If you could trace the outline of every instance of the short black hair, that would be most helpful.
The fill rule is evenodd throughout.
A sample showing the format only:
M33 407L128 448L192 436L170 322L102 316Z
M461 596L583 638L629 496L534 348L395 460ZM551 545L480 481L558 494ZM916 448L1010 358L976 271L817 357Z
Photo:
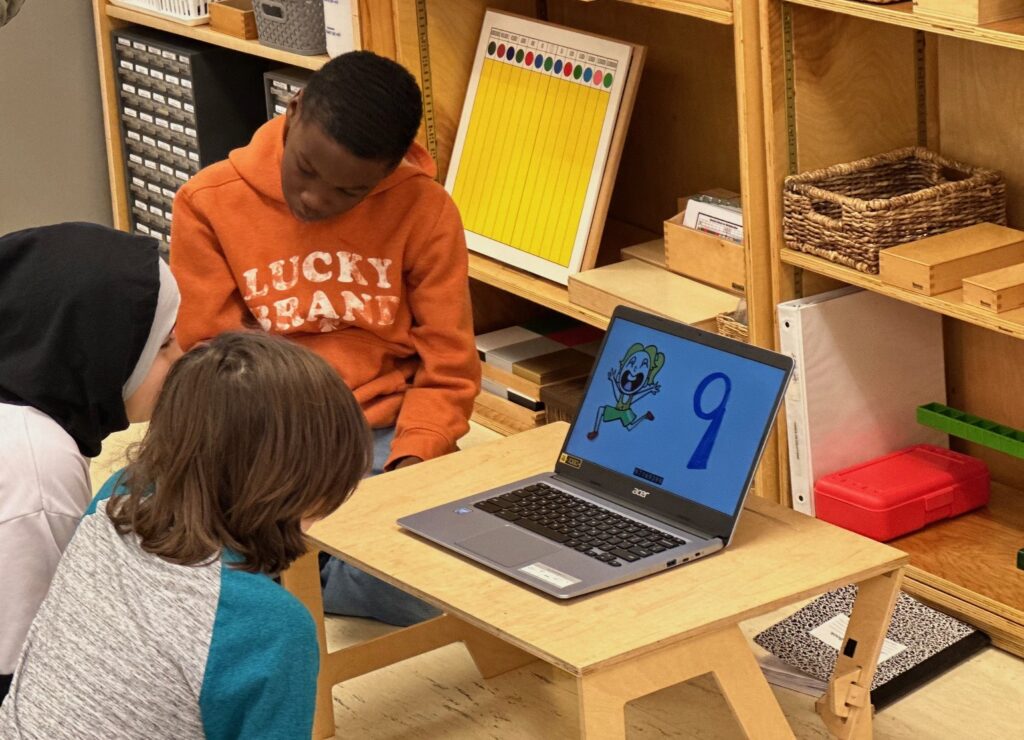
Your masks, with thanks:
M355 51L340 55L327 63L310 78L302 94L301 115L308 115L320 124L328 135L358 157L387 162L392 165L399 163L416 137L422 114L422 100L420 90L413 76L398 63L367 51Z

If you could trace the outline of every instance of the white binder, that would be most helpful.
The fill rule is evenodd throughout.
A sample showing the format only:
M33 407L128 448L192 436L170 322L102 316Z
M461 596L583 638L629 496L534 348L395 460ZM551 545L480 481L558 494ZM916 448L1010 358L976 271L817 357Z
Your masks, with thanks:
M946 435L916 423L916 406L931 402L946 401L942 319L938 314L868 291L848 287L778 305L780 351L794 358L795 370L785 400L793 509L814 515L813 486L818 478L849 466L920 442L948 446Z

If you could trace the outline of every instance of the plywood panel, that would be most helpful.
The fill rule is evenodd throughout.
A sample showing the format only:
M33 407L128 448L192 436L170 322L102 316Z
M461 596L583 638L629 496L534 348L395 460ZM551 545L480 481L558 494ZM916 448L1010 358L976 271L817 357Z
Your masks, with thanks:
M1009 222L1015 225L1024 225L1024 139L1021 135L1021 122L1024 117L1024 55L1018 51L979 44L953 38L939 38L938 53L941 146L943 154L968 163L1000 170L1007 180Z
M793 7L794 63L798 138L798 168L802 171L856 159L916 143L918 136L915 70L915 38L912 30L801 7Z
M608 217L623 221L660 233L662 221L675 213L676 198L716 186L739 191L739 167L735 69L731 28L656 9L614 2L583 3L572 0L548 0L550 21L646 46L647 57Z
M983 328L947 318L945 324L948 405L975 415L1017 428L1024 428L1024 341ZM1024 461L974 444L958 441L953 445L962 451L985 460L989 464L993 479L1018 489L1024 488Z

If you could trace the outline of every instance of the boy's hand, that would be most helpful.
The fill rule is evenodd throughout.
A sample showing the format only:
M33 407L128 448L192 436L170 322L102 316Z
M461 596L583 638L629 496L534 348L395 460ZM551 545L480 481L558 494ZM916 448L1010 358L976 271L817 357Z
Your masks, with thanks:
M405 467L423 462L423 459L416 456L407 456L400 459L392 468L396 470Z

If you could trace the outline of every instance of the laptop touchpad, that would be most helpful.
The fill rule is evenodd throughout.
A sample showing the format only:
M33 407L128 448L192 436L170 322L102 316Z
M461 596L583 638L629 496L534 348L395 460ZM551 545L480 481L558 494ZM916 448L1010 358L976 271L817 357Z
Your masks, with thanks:
M559 546L516 527L507 525L455 543L459 546L503 566L513 566L526 562L532 562L545 555L558 550Z

